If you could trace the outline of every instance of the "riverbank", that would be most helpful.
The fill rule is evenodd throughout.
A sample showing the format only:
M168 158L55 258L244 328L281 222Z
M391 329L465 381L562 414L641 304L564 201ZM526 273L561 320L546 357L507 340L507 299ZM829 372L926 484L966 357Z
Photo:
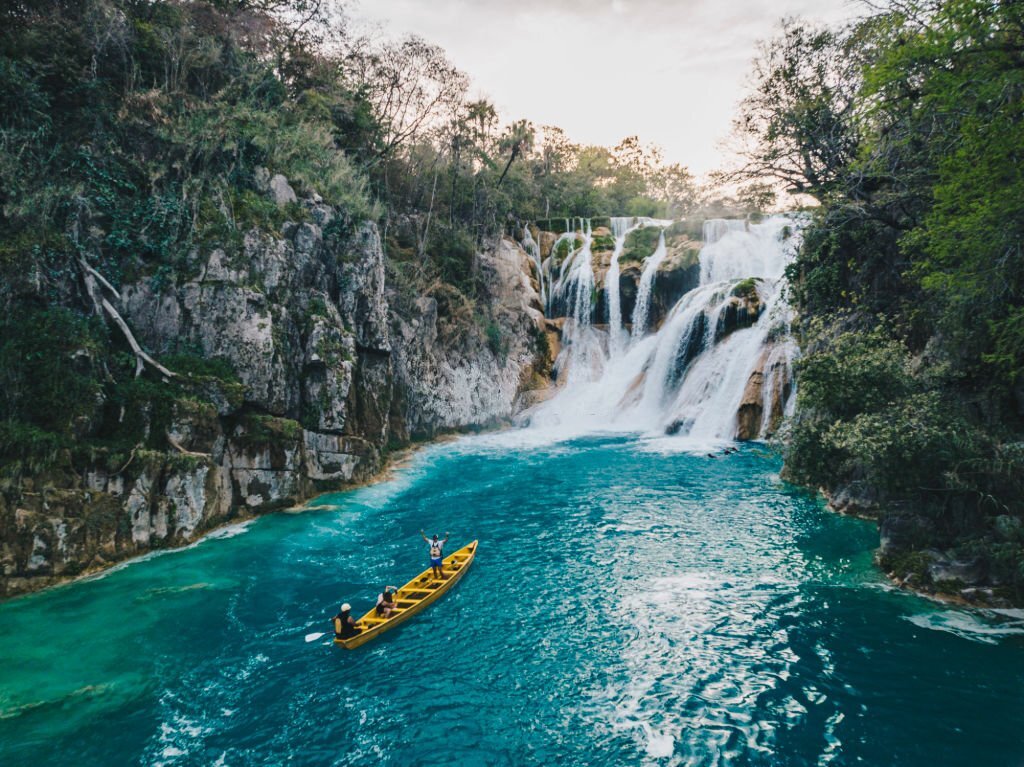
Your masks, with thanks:
M879 545L874 554L874 565L898 588L940 603L983 610L1019 608L1024 604L1013 599L1013 591L993 582L977 560L959 559L954 552L920 544L934 534L931 523L925 514L912 514L903 504L898 508L889 508L867 495L855 495L846 488L835 493L821 486L818 491L825 498L827 508L835 513L875 523L879 530Z
M1020 752L1021 625L932 604L889 587L871 562L874 526L826 511L818 499L779 481L779 460L750 445L720 459L670 451L662 439L603 435L541 445L509 432L420 448L392 480L319 498L307 513L265 515L234 534L137 563L96 579L0 605L0 655L7 660L0 684L0 762L26 765L71 754L81 764L253 765L287 761L300 766L322 764L346 741L346 763L418 764L424 740L440 730L451 733L448 759L478 765L484 752L496 766L565 760L597 767L664 762L883 763L899 752L902 767L966 760L1005 764ZM367 609L382 586L425 566L419 528L450 530L453 544L479 538L481 554L464 581L429 610L358 652L305 641L307 633L325 631L339 599ZM515 598L508 598L509 550L517 551ZM390 670L383 676L362 673L369 665ZM380 736L398 721L399 737Z
M38 576L26 581L30 587L0 597L0 604L13 601L44 591L48 591L95 578L111 571L154 556L191 548L212 537L216 537L233 528L246 525L259 518L279 513L298 514L318 508L309 504L317 498L354 490L394 480L396 472L409 465L419 451L434 445L441 444L455 440L462 436L499 430L511 424L477 429L446 432L429 439L413 443L383 455L384 463L378 471L370 476L313 492L287 507L265 506L264 510L254 512L245 506L235 509L228 518L201 531L196 537L174 544L148 550L132 556L86 568L72 575Z

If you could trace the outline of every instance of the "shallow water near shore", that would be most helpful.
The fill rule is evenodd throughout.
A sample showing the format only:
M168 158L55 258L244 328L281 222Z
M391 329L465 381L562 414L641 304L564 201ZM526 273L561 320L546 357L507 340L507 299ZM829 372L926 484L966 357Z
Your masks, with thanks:
M755 445L712 459L632 436L592 437L554 444L530 443L510 432L428 447L381 484L317 498L305 513L274 515L221 531L197 545L137 561L100 577L0 605L0 764L25 766L73 759L76 764L259 765L267 764L654 765L1019 765L1024 759L1024 639L1020 616L955 610L891 589L870 562L878 534L873 524L830 514L810 495L779 482L777 459ZM461 584L425 613L356 652L336 649L328 639L305 643L306 634L323 631L341 599L364 611L385 583L399 585L427 565L419 528L452 533L449 549L479 538L479 556Z

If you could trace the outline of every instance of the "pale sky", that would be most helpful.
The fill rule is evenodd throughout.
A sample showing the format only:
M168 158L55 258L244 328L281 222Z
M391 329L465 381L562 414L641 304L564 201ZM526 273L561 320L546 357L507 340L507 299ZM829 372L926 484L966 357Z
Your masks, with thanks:
M773 36L783 15L796 15L825 23L854 17L862 9L852 0L595 0L359 0L351 9L352 17L377 24L387 36L397 38L413 32L446 49L451 60L472 78L472 96L489 98L497 107L504 123L521 118L562 127L574 142L612 146L630 134L661 146L668 162L680 162L701 175L724 164L722 141L726 139L758 41Z

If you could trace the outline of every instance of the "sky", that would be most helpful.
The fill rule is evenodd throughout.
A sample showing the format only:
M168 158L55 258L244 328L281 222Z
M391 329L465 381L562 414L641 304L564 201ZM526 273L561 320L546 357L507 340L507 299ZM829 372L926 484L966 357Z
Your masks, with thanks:
M666 161L683 163L700 176L728 162L727 138L759 41L773 36L783 15L831 23L854 17L861 9L855 0L555 0L358 0L350 14L357 20L395 39L413 33L445 48L452 62L472 78L471 95L492 100L505 123L523 117L538 125L558 125L574 142L612 146L630 134L662 147Z

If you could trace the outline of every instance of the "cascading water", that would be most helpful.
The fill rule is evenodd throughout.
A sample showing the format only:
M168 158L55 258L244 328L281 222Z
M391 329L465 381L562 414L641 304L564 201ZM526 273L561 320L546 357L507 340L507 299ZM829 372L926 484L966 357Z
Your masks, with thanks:
M528 226L524 228L522 244L527 253L532 257L537 271L539 292L542 307L547 305L547 297L544 267L541 257L540 247L533 237Z
M622 324L621 299L619 286L620 276L619 260L623 252L627 235L636 226L634 217L612 217L611 222L613 235L615 240L613 252L605 282L608 309L609 333L609 356L613 358L620 356L624 348L626 341Z
M557 284L548 295L561 295L566 319L563 334L565 345L557 367L570 370L559 394L530 413L531 426L565 435L611 430L690 436L702 445L735 438L754 438L768 436L793 406L792 363L797 349L789 334L789 310L782 299L785 266L798 236L797 221L780 215L755 224L744 221L714 220L704 222L704 244L700 253L700 285L682 296L653 334L649 329L651 299L667 248L663 227L656 251L644 261L633 317L633 332L628 336L622 328L618 262L628 232L644 223L669 224L626 218L612 219L615 249L605 281L609 319L608 333L591 326L592 305L585 300L594 287L589 221L584 227L584 245L568 255Z
M642 337L646 331L649 317L651 294L658 268L665 259L667 252L664 229L660 234L655 252L645 261L639 284L632 322L632 338Z
M582 234L582 244L577 249L572 247L577 237L577 232L571 229L559 237L552 250L552 258L558 252L563 241L567 241L570 250L561 264L558 276L551 286L550 300L565 308L565 316L572 319L577 326L589 326L591 322L594 279L592 260L592 227L589 219L580 219L580 230Z

